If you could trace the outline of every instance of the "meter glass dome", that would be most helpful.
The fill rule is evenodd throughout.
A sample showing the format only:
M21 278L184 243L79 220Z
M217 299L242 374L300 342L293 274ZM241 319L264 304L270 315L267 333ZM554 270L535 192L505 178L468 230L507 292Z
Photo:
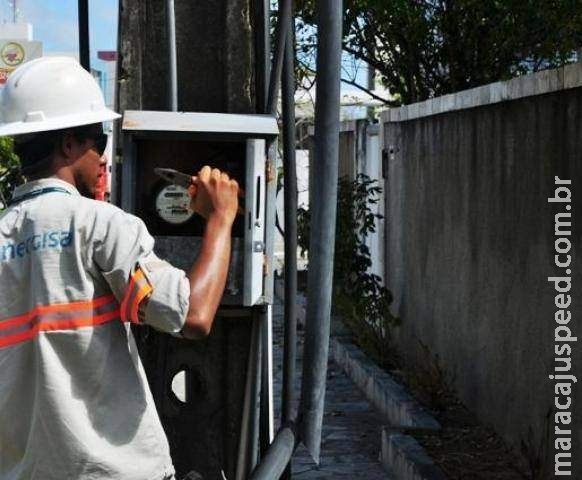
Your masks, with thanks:
M191 219L194 213L190 208L190 196L187 189L176 185L167 185L156 195L155 208L157 213L161 219L168 223L176 225L184 223Z

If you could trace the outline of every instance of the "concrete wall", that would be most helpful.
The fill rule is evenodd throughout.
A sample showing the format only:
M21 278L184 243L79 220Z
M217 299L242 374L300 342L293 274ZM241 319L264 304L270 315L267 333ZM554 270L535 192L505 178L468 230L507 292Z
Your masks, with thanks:
M582 337L580 325L582 276L582 94L582 65L576 65L425 102L384 113L383 144L389 159L386 182L386 283L395 295L394 312L404 320L396 338L400 349L412 360L420 360L419 341L425 343L440 360L464 403L513 443L525 438L540 441L546 415L554 403L554 382L547 378L554 370L555 290L547 277L561 274L554 264L554 215L564 209L546 201L554 193L554 175L572 181L572 242L574 253L572 272L572 328ZM582 437L582 380L575 386L573 414L574 457L579 454ZM572 370L582 379L582 348L573 343ZM554 461L554 418L551 414L549 454ZM573 478L582 478L580 458Z

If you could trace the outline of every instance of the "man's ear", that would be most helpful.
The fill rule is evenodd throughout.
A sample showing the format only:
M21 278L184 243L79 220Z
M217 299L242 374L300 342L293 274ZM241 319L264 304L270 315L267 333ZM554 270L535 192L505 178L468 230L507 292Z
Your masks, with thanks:
M71 162L75 160L78 156L79 148L79 143L71 131L67 131L62 135L60 145L60 149L62 153L67 160Z

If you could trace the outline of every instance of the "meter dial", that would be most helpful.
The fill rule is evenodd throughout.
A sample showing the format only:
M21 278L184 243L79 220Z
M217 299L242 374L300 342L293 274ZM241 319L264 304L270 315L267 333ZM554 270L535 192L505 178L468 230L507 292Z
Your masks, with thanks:
M186 188L176 185L167 185L160 191L156 197L155 204L155 208L157 213L161 219L170 224L177 225L183 224L192 218L194 212L190 207L190 196Z

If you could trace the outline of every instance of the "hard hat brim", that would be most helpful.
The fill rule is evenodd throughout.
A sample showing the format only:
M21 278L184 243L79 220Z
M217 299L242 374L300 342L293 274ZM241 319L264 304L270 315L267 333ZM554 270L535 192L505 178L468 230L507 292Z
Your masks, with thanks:
M41 121L17 122L11 122L4 124L0 124L0 137L7 136L12 136L54 130L58 130L108 121L121 118L121 115L107 108L104 108L98 111L87 113L69 115L46 119Z

